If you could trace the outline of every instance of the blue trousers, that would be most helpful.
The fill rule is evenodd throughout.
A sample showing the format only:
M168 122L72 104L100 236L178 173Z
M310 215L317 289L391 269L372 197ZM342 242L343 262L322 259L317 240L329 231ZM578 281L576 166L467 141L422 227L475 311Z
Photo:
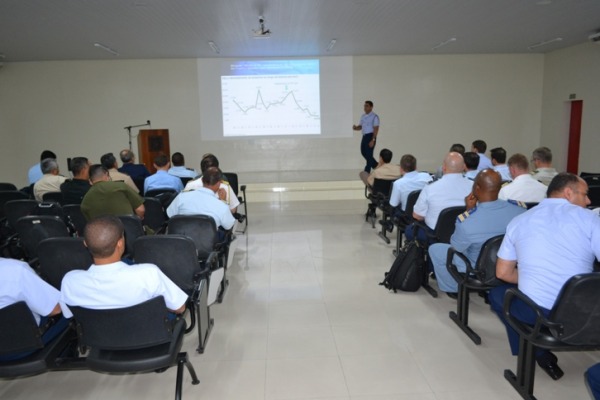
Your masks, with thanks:
M376 167L378 163L373 156L375 146L369 148L369 144L373 137L373 133L363 134L361 142L361 154L366 161L366 164L363 170L368 173L374 168Z
M587 382L595 400L600 400L600 362L591 367L587 371Z
M451 247L450 244L442 243L436 243L429 246L428 253L436 276L438 287L443 291L449 293L458 293L458 284L448 270L446 265L448 249ZM455 256L453 260L459 272L466 272L466 266L462 259Z
M517 286L513 284L507 284L491 289L489 296L490 306L497 314L506 327L509 342L511 349L512 355L518 355L519 349L519 335L508 323L504 317L503 308L504 297L506 292L509 288L516 288ZM516 297L512 302L510 313L519 320L528 324L535 325L536 316L535 312L522 301ZM543 349L537 349L536 354L536 359L542 357L549 352ZM545 316L549 316L550 310L542 308L542 312Z
M69 320L61 316L55 323L44 332L41 339L44 345L49 343L67 328L69 324ZM34 353L36 351L31 351L29 352L24 352L16 354L12 354L3 356L0 356L0 361L7 361L16 360L27 357L29 355ZM40 326L44 326L49 318L47 317L41 317Z

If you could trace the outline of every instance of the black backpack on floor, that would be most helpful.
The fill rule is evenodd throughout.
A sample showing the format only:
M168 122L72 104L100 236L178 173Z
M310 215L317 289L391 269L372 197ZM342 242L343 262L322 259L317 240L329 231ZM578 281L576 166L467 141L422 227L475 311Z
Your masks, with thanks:
M424 249L417 241L413 240L407 242L399 252L389 271L385 273L384 280L379 284L397 293L397 290L413 292L418 290L421 285L423 274L424 262Z

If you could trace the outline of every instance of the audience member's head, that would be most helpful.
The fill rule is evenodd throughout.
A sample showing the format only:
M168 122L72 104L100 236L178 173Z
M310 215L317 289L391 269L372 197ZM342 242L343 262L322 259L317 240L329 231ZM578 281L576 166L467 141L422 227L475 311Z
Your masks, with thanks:
M203 171L202 178L203 186L212 190L215 192L219 189L220 184L222 180L222 173L220 169L216 167L210 167Z
M532 152L532 161L534 164L535 168L544 168L551 167L552 161L552 154L551 150L547 147L539 147Z
M458 173L462 173L464 171L465 167L464 161L462 155L456 152L449 152L445 158L442 169L444 174Z
M135 159L135 155L132 151L128 149L123 149L119 154L121 160L123 164L132 163L133 163Z
M529 164L526 156L520 153L516 153L509 158L507 163L509 168L509 171L513 179L514 179L521 175L529 173Z
M71 170L74 178L76 179L89 180L89 160L84 157L74 157L71 161Z
M474 152L465 152L463 156L464 161L466 168L466 170L477 170L479 162L480 157L478 153Z
M473 189L473 193L479 202L488 202L498 200L498 195L502 185L502 179L499 173L491 169L482 169L477 175L474 180Z
M403 155L400 161L400 167L403 173L408 173L416 170L417 166L417 162L416 158L412 155L410 154L407 154Z
M571 173L564 172L556 175L549 184L547 191L547 198L564 198L572 204L586 208L591 202L588 196L588 185L583 179Z
M169 168L169 157L165 154L160 154L155 157L153 161L155 168L161 170L165 170Z
M496 165L505 164L506 162L506 151L502 147L498 147L490 150L492 165Z
M124 241L124 226L118 217L106 215L95 218L87 222L84 232L84 240L86 245L93 257L95 261L109 258L115 256L117 249L118 241ZM118 258L123 254L117 254ZM123 242L120 247L124 247Z
M41 161L41 162L40 166L43 174L49 174L56 175L59 173L59 169L58 162L53 158L46 158Z
M113 153L109 153L102 155L100 162L105 168L109 170L117 167L117 162L115 157Z
M49 150L45 150L41 153L40 160L41 161L48 158L56 159L57 157L55 153Z
M219 166L219 162L217 158L217 157L212 154L208 153L203 156L201 160L200 166L202 174L209 168L214 167L218 168Z
M94 164L89 167L89 179L91 182L93 184L100 181L106 181L110 180L108 169L103 166L104 165L98 164Z
M480 154L482 154L486 152L487 146L486 142L482 140L475 140L472 144L472 148L471 150Z
M451 152L456 152L462 155L464 155L465 151L465 149L464 145L457 143L451 146L449 150Z
M185 162L183 154L179 152L175 152L172 156L171 159L172 165L177 167L184 166L185 164Z
M392 151L388 149L385 148L380 151L380 157L383 162L386 163L386 164L391 162L393 155Z

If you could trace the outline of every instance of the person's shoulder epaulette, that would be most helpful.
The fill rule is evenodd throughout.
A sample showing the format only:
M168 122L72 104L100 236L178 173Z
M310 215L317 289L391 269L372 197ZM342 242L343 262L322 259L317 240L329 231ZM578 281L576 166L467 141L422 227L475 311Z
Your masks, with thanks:
M527 204L525 202L513 200L508 200L507 202L514 205L527 209Z
M470 216L477 211L477 207L473 207L475 208L470 209L459 215L458 214L457 221L461 223L463 222Z

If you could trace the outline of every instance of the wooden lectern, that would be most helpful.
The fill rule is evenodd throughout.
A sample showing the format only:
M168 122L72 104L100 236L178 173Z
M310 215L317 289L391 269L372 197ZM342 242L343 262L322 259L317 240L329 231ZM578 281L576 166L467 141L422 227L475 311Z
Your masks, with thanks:
M154 158L161 153L167 155L170 159L169 133L168 129L145 129L139 131L138 138L137 137L138 143L139 161L146 166L151 173L157 172L153 165Z

